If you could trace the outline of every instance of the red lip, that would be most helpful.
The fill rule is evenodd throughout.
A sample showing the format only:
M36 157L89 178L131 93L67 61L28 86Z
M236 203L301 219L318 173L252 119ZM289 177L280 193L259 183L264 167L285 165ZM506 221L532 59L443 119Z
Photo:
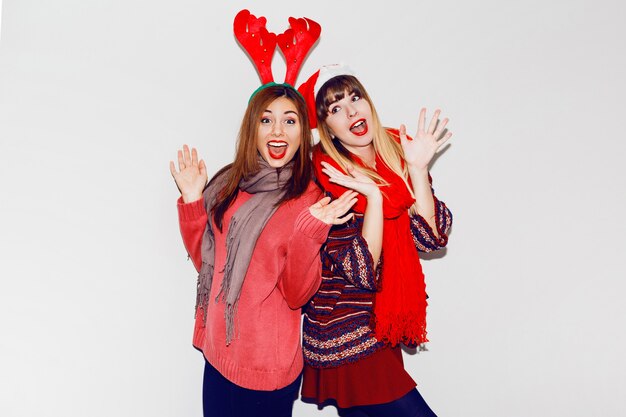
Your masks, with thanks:
M358 136L362 136L368 133L369 127L366 120L363 118L361 118L353 123L350 127L350 130L353 135ZM357 132L352 131L352 129L353 127L362 122L364 123L364 127L363 131L357 133Z
M277 160L282 159L285 155L288 148L287 142L280 140L270 140L267 145L268 149L268 153L271 158ZM269 144L270 142L277 143L279 143L287 145L281 148L274 147ZM276 153L277 149L281 149L278 152L277 151Z

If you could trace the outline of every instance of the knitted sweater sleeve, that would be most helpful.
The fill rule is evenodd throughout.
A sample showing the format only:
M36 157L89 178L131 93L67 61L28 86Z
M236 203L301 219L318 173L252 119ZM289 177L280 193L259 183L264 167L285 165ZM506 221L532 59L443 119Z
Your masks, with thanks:
M207 214L204 205L203 199L188 203L184 203L180 197L177 204L180 229L184 245L197 271L199 271L202 264L201 249L202 241L207 221Z
M296 219L293 231L288 243L284 270L279 274L278 286L290 308L295 309L302 307L316 292L321 282L321 271L320 248L326 239L330 226L314 217L309 211L309 207L322 197L320 190L316 187L303 198L303 204L299 206L300 211Z
M343 278L351 284L359 288L372 291L377 291L378 277L380 268L373 265L373 260L366 241L361 234L362 214L358 220L351 221L345 225L334 226L331 230L323 248L322 257L325 264L329 264L332 273Z
M433 189L433 195L435 210L435 221L437 229L437 234L435 234L430 226L423 217L417 214L411 216L411 232L415 246L419 252L430 252L441 249L447 245L449 232L452 224L452 215L446 204L435 197Z

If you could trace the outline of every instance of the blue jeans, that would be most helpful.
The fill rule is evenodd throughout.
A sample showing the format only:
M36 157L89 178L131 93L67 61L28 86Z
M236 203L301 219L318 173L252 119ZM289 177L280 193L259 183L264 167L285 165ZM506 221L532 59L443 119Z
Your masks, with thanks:
M281 389L273 391L264 391L252 390L241 387L229 381L205 360L203 387L203 405L204 417L291 417L293 404L297 396L301 380L301 375L289 385Z

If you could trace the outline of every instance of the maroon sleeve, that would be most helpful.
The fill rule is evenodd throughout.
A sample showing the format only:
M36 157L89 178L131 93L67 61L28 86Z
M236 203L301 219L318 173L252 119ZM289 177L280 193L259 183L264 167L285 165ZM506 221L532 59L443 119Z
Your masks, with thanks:
M435 234L431 227L424 218L417 214L411 215L411 231L414 243L419 252L430 252L438 250L446 246L448 241L448 236L452 223L452 214L446 205L435 197L433 192L433 196L435 207L435 218L437 233Z
M361 233L362 221L362 214L344 225L340 225L332 227L322 251L322 258L324 263L331 274L340 276L353 285L359 288L371 291L377 291L379 282L380 265L382 261L382 255L378 264L375 268L373 261L367 242L363 237Z

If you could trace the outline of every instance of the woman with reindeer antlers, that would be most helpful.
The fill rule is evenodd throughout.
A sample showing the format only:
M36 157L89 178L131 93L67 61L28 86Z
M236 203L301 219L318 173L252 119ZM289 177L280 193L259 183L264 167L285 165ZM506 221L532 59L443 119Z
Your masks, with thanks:
M180 228L186 248L199 272L193 344L206 358L203 387L204 416L236 417L267 416L291 416L301 377L303 358L300 341L300 308L317 291L321 278L320 247L325 241L331 225L344 223L352 217L347 212L356 201L356 192L347 191L332 203L313 182L310 162L311 138L305 102L293 86L301 64L320 34L320 26L311 20L290 18L291 29L278 36L266 30L264 17L257 18L244 9L235 18L234 29L237 39L250 55L258 70L263 84L250 98L241 126L234 163L221 169L207 185L207 168L195 150L184 146L178 153L178 168L170 161L171 173L182 195L178 203ZM271 62L277 42L289 65L284 84L273 83Z
M439 120L440 112L436 111L426 127L426 109L420 111L417 135L410 139L403 124L399 130L383 128L370 97L361 83L345 65L325 66L299 88L308 105L311 127L318 127L320 142L313 151L313 163L318 180L324 189L336 198L348 190L358 191L358 201L354 206L355 217L344 225L333 226L322 252L323 277L320 289L305 309L303 336L305 364L302 394L304 399L322 406L328 403L336 405L341 417L436 417L415 388L416 384L404 368L400 346L421 347L426 341L426 291L418 251L428 252L445 247L452 218L447 206L435 197L431 187L428 166L435 154L452 135L445 130L448 119ZM345 250L352 247L360 248L356 254Z

